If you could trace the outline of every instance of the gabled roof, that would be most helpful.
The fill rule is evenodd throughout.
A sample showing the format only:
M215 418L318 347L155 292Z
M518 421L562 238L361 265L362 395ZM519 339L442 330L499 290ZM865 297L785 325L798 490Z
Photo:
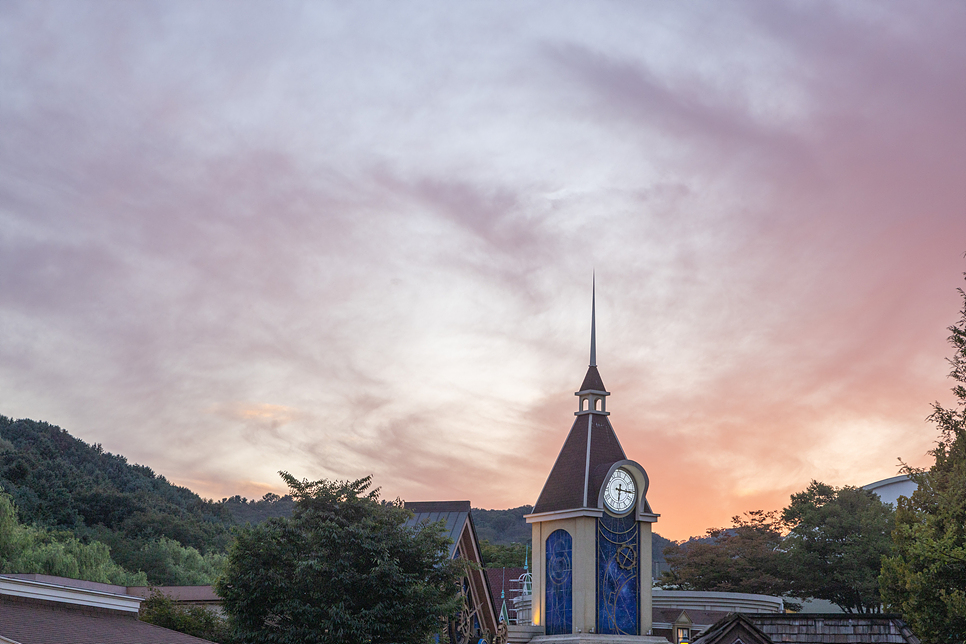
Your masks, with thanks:
M771 639L756 626L747 616L740 613L730 613L707 630L700 634L698 638L694 640L692 644L773 644Z
M673 626L676 624L685 624L689 623L693 625L706 628L722 619L729 614L728 611L719 611L688 608L652 608L652 620L655 625L660 624Z
M498 625L498 609L495 604L482 567L482 554L470 511L470 501L439 501L437 502L405 502L404 507L414 513L414 517L406 522L407 526L444 521L445 532L452 542L449 552L450 557L461 556L476 566L469 569L468 574L472 594L478 605L470 607L479 610L478 614L483 626L491 633L495 633Z
M533 509L533 514L591 507L596 507L599 488L610 464L627 458L607 417L600 414L589 413L577 416L537 501Z
M445 533L452 542L449 553L450 557L454 556L464 528L466 524L470 519L470 510L471 506L469 501L440 501L438 502L405 502L404 507L413 512L415 516L406 523L407 526L413 526L424 523L434 523L440 521L445 521ZM470 528L474 531L473 538L476 542L475 529L470 521Z

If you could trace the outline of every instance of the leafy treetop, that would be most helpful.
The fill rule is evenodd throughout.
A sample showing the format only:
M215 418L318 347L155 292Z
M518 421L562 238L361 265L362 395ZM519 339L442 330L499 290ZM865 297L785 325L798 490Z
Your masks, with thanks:
M448 540L441 525L412 526L407 523L412 516L399 501L381 503L369 477L353 481L301 481L281 471L296 504L291 518L278 518L241 530L230 551L225 574L215 585L244 642L273 642L283 644L307 642L390 643L422 642L441 629L441 619L451 616L459 607L458 582L462 574L462 565L449 558Z
M910 498L900 497L896 517L896 527L893 534L895 553L883 560L881 581L883 598L891 610L900 611L924 644L963 642L966 638L966 293L959 289L964 304L959 321L949 328L949 341L954 349L949 376L956 382L952 389L956 401L952 407L945 407L936 401L929 419L940 429L940 439L931 453L934 464L927 470L905 466L904 470L919 487Z

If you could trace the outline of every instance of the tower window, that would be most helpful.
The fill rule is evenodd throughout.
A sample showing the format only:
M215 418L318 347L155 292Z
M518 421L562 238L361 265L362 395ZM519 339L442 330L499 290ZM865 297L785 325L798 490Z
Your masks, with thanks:
M545 579L546 635L571 634L573 625L572 536L562 528L550 533L545 543L546 552Z

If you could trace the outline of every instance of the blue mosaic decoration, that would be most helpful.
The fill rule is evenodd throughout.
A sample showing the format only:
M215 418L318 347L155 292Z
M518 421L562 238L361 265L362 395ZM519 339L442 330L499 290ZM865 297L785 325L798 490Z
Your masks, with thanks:
M597 544L597 632L604 634L639 635L640 542L639 529L633 512L623 517L613 517L606 513L598 519Z
M572 634L572 536L564 530L556 530L550 534L546 541L546 571L545 575L546 603L546 635Z

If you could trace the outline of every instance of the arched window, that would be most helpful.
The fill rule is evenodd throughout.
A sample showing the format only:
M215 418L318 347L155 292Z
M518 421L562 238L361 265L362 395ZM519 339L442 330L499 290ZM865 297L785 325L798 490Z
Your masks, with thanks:
M594 401L594 409L598 411L601 411L601 405L602 399L600 398L595 398Z
M572 536L564 530L556 530L549 535L546 541L545 595L546 605L546 635L571 634L572 630Z

